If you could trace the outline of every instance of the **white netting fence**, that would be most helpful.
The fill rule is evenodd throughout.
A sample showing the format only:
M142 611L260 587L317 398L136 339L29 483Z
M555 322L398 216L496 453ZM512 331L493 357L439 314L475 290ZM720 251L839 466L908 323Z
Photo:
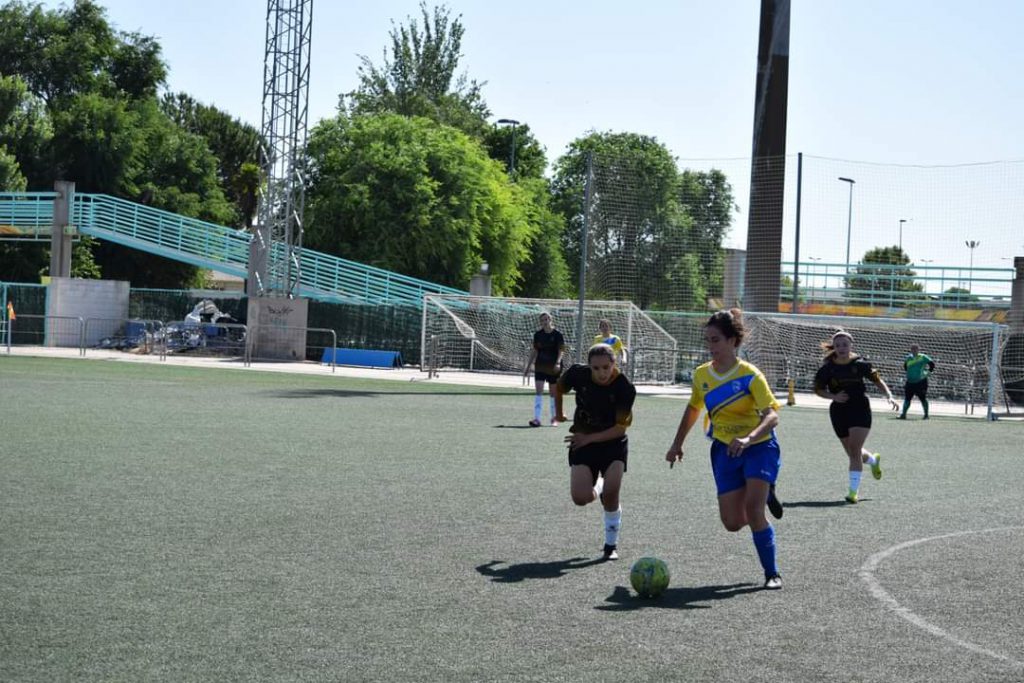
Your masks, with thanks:
M589 301L585 303L582 334L578 326L578 302L572 300L542 299L508 299L489 297L426 295L424 299L421 365L425 368L501 372L522 372L532 349L533 334L539 327L539 314L544 311L552 315L554 325L565 337L567 346L566 361L575 362L578 350L587 351L597 333L599 321L606 318L626 346L628 359L624 369L628 376L636 383L670 383L675 380L676 340L636 306L628 302L610 301Z
M792 378L799 390L811 390L815 373L820 365L823 354L819 343L829 339L834 332L842 329L853 334L855 351L870 360L898 397L905 382L904 360L911 344L916 344L936 362L936 369L929 377L929 394L931 398L964 404L966 410L972 413L976 405L987 411L1002 411L1006 406L1005 379L1002 361L1009 337L1004 326L990 323L965 323L934 321L789 315L748 314L749 339L744 345L745 355L768 375L774 386L784 387L788 378Z

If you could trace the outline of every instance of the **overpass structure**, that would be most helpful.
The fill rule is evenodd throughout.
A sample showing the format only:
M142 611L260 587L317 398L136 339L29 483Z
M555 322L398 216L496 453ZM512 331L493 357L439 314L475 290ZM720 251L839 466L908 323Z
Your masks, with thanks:
M254 238L252 233L184 216L103 194L73 193L68 210L68 225L58 225L60 218L55 216L55 204L61 198L58 192L33 192L29 193L0 193L0 239L50 241L55 231L68 235L86 235L200 267L246 278L249 273L250 246ZM336 303L407 304L421 307L424 294L449 294L464 295L468 292L392 272L310 249L300 251L302 277L297 294L311 299ZM284 257L288 246L275 240L270 246L272 255Z

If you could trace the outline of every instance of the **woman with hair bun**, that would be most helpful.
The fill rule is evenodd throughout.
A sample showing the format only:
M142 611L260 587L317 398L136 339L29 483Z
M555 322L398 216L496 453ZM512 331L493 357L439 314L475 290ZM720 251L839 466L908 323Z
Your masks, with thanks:
M752 364L738 358L737 353L745 334L740 309L713 313L704 329L704 340L713 360L698 367L694 372L692 394L666 457L671 466L683 459L683 442L703 410L707 410L706 424L708 436L712 439L711 464L716 484L721 521L728 531L738 531L746 526L750 527L754 545L764 572L766 589L782 589L782 579L776 564L775 530L765 517L765 505L770 503L771 488L776 480L781 466L781 454L774 430L778 422L778 404L763 374ZM779 517L782 513L781 504L774 500Z
M866 395L865 378L871 380L885 395L893 410L899 409L889 388L870 362L853 352L853 336L846 331L838 330L829 341L821 344L826 354L815 377L814 390L819 397L830 400L830 417L833 428L849 459L849 488L845 500L851 504L857 504L863 464L869 464L874 479L881 479L880 454L869 452L864 446L872 425L872 415L869 401Z

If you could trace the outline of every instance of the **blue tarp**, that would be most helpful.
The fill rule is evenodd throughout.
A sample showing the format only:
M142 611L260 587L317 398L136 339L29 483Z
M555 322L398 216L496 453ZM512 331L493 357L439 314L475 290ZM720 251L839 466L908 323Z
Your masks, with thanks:
M399 368L403 365L400 352L394 351L334 348L325 348L321 363L328 364L333 360L335 364L340 365L370 367Z

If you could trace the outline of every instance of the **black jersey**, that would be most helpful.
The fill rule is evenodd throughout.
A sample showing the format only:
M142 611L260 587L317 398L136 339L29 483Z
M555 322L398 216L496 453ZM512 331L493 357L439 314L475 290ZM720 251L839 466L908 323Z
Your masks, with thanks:
M555 329L548 333L541 329L534 333L533 346L537 353L535 364L535 371L555 376L561 371L558 363L559 354L565 348L565 341L561 332Z
M814 385L816 391L827 390L832 393L846 392L851 399L866 398L866 391L865 378L873 381L878 378L878 373L873 367L871 363L858 356L846 364L836 363L833 357L829 357L816 373Z
M586 365L574 364L562 374L558 381L558 387L563 394L576 391L576 406L571 431L575 433L594 433L606 430L616 425L628 427L632 420L632 408L636 395L635 387L621 372L607 385L599 385L593 381L590 367Z

